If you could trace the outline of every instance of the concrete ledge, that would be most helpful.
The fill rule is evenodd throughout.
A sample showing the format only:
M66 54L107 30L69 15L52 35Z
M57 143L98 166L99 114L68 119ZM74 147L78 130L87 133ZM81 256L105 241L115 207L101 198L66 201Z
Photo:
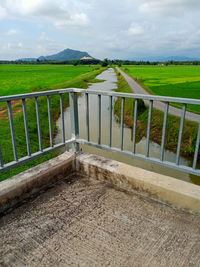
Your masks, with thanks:
M163 175L148 171L122 163L94 155L85 153L77 155L73 153L65 152L59 156L17 175L10 179L1 182L0 191L0 213L2 213L16 205L20 202L28 198L34 194L60 179L66 177L75 172L87 177L100 180L111 184L123 190L148 194L149 197L163 202L168 203L180 208L195 212L200 213L200 187L186 182L182 181Z
M196 185L181 181L174 178L152 172L148 171L122 163L112 160L106 159L102 157L94 155L88 154L80 154L76 159L76 170L82 174L93 178L111 183L122 189L130 191L135 190L142 192L148 193L151 198L167 203L174 205L177 207L191 211L200 213L200 187Z
M75 154L70 153L66 152L61 155L57 157L39 165L28 170L15 176L10 179L1 182L0 191L0 213L4 212L8 209L14 206L19 202L29 197L43 188L59 179L59 178L63 178L72 173L75 169L74 163L75 159Z

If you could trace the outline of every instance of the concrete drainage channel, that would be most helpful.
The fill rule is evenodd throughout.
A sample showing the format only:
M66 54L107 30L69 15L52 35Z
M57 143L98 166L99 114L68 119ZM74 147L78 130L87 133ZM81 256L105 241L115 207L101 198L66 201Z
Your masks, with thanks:
M65 152L59 156L11 178L2 182L1 181L0 194L0 213L2 214L23 202L27 201L31 197L38 194L38 192L45 190L57 181L64 178L70 179L72 176L85 177L89 179L96 179L114 186L119 189L124 190L128 192L144 194L152 199L195 213L200 213L200 187L195 185L166 176L148 171L122 163L91 154L84 153L76 154Z

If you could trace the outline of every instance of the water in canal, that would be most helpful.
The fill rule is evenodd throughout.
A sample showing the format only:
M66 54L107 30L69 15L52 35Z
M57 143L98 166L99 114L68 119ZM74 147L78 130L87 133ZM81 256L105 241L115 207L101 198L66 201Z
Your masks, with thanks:
M178 171L148 162L126 156L119 153L102 150L91 146L81 145L83 151L99 155L116 160L152 171L160 173L197 184L200 184L200 180L199 177ZM99 74L96 78L104 82L94 83L90 84L87 90L110 91L117 88L117 77L115 71L111 68ZM98 129L98 99L96 95L89 95L90 125L90 141L97 143ZM110 119L109 114L109 97L102 96L102 110L101 114L102 118L101 135L101 140L102 144L108 145L109 141L109 125ZM79 120L79 124L80 138L87 139L86 132L86 115L85 94L79 96L78 100ZM120 148L120 125L113 115L113 139L112 143L113 147ZM124 127L124 149L132 152L132 132L130 128ZM65 127L66 139L71 139L70 109L66 107L65 114ZM150 156L156 158L160 158L160 146L152 141L150 144ZM146 138L144 137L136 144L136 153L145 154L146 144ZM61 117L57 121L58 133L54 141L56 143L62 142L61 131ZM168 150L165 150L165 160L175 162L176 154ZM180 163L188 166L191 165L191 161L181 156Z

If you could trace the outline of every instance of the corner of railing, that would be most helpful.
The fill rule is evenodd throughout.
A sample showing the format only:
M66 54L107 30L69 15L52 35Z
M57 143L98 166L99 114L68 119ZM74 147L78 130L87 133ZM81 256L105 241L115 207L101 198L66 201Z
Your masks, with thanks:
M69 95L70 101L70 112L71 122L71 126L72 140L74 137L75 141L73 144L73 148L72 148L74 152L78 152L80 150L79 143L76 141L79 137L79 126L78 109L78 105L77 92L75 91L71 91Z

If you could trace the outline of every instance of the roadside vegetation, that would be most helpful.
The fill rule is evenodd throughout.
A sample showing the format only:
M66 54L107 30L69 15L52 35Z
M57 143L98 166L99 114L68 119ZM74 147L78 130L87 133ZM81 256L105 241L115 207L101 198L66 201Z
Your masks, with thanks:
M24 66L18 65L19 69L14 66L7 66L12 69L12 75L7 73L8 84L4 87L3 79L0 80L0 88L5 88L5 90L1 90L1 95L16 94L37 91L49 90L74 87L79 88L87 88L89 82L100 82L94 78L105 69L98 66L93 67L87 66L41 66L34 66L35 68L30 69L30 65ZM13 154L7 109L5 104L1 106L0 117L0 127L1 131L0 140L0 145L3 157L5 163L9 162L13 160ZM14 122L16 135L17 149L19 158L27 155L26 149L25 134L21 102L13 103ZM27 104L28 124L31 143L31 153L38 151L38 139L35 104L34 99L28 99ZM39 99L42 134L43 148L49 147L49 127L48 122L47 101L47 97L40 97ZM57 155L60 152L53 152L19 166L10 170L0 173L0 181L1 181L49 159ZM53 128L54 136L56 133L56 121L60 114L60 107L59 96L51 96L51 105L53 120ZM67 107L69 95L65 95L64 99L64 106ZM14 90L13 87L15 84L15 79L20 87L16 86ZM4 74L4 78L6 81L6 74Z
M122 68L125 72L131 76L139 83L148 91L152 94L167 96L177 97L190 98L200 99L200 66L175 66L171 65L169 66L165 66L159 65L161 66L123 66ZM200 113L200 106L192 105L188 105L187 110L197 113ZM174 106L181 107L181 104L173 104Z
M184 128L183 140L181 148L181 155L187 157L192 157L194 153L198 126L196 122L186 121ZM174 152L176 152L179 132L180 118L172 115L168 116L167 128L166 143L165 148ZM153 109L151 125L151 134L150 139L156 143L161 144L164 113L158 110ZM148 117L148 106L145 106L144 101L139 101L138 111L137 132L137 143L145 136L146 137ZM134 100L130 99L126 99L125 104L125 116L124 120L126 125L130 128L133 128L134 101ZM132 93L132 91L128 84L125 80L120 73L117 72L118 80L118 89L114 91L128 93ZM120 122L121 106L121 98L118 98L115 104L115 114Z

